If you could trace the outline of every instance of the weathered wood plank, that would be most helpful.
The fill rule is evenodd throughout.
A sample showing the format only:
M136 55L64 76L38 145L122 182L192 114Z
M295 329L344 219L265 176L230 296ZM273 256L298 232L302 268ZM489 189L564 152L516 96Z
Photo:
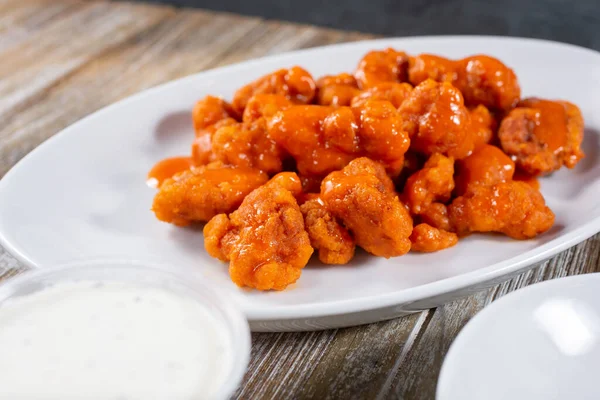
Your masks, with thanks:
M51 87L31 95L36 101L18 111L14 111L5 116L0 132L4 144L0 150L0 177L22 157L44 140L93 111L140 90L198 70L208 66L219 58L219 52L226 48L258 24L258 20L216 16L198 12L190 15L176 14L155 25L143 34L132 36L118 46L89 62ZM225 31L217 36L213 33Z
M4 117L10 112L27 106L32 97L51 86L106 50L115 46L169 16L173 11L168 9L126 4L113 4L92 2L85 4L63 18L56 19L43 29L32 31L25 40L14 46L6 48L0 52L2 59L11 61L0 64L0 117Z
M26 40L35 32L45 28L50 24L57 20L66 18L77 9L85 5L78 1L70 1L50 2L42 0L38 1L28 1L24 2L19 0L0 2L0 52L5 51L9 48L13 47Z

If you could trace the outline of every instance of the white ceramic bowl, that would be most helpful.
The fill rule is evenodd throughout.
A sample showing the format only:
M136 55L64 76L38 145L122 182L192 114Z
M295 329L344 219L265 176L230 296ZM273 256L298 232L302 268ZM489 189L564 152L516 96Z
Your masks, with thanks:
M199 302L205 307L225 326L228 336L227 340L231 350L232 360L230 369L223 380L223 384L211 399L220 400L229 399L240 383L248 364L250 352L250 332L248 324L242 314L233 304L226 291L212 289L201 275L187 274L185 277L171 271L172 267L135 262L108 260L96 260L75 263L26 272L0 284L0 305L8 299L27 295L44 289L55 284L82 281L115 282L133 284L137 286L158 288L189 297Z

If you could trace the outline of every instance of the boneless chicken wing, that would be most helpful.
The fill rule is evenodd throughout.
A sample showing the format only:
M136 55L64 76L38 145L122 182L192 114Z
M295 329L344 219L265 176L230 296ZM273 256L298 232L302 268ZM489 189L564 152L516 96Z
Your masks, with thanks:
M474 147L474 140L471 127L471 118L468 110L464 104L463 98L459 90L447 82L439 83L432 80L426 80L414 88L400 107L399 111L404 121L405 130L409 133L411 140L411 150L428 155L439 153L458 159L468 156Z
M483 55L475 55L458 61L458 79L456 85L462 92L466 103L473 106L481 104L492 109L508 110L516 105L520 98L520 87L516 76L513 70L497 59Z
M353 258L355 251L355 244L354 240L348 231L332 213L327 208L324 202L316 195L304 202L300 208L304 216L305 226L310 238L311 244L318 252L320 261L326 264L346 264Z
M242 167L258 169L266 172L270 174L282 171L282 164L284 156L282 150L275 141L271 139L266 128L266 120L260 117L258 120L225 126L219 129L212 137L212 158L227 164Z
M357 244L367 251L375 255L388 258L405 254L410 250L411 243L409 237L412 231L412 220L408 212L393 190L393 183L386 174L383 166L367 158L357 158L342 170L333 172L326 177L322 184L320 196L329 211L353 234Z
M470 110L471 128L473 140L474 141L473 148L476 149L490 142L492 139L497 128L497 123L494 117L486 107L482 105L479 105Z
M410 237L411 243L411 250L419 252L435 252L454 246L458 241L458 236L454 233L436 228L425 223L422 223L415 226Z
M470 106L483 105L491 109L508 110L516 105L520 97L520 88L514 71L498 60L492 57L481 55L475 55L459 60L451 60L443 57L427 54L423 54L415 57L410 57L408 74L409 80L413 85L417 85L429 79L439 82L447 82L458 88L462 93L466 104Z
M422 214L433 202L445 202L449 200L455 184L453 179L454 169L454 160L438 153L431 156L425 164L423 168L408 178L403 193L404 199L413 214Z
M291 107L294 103L285 96L280 94L263 93L259 93L250 98L244 110L242 120L247 123L256 121L261 118L270 118L279 111Z
M266 119L283 109L290 107L293 103L284 96L275 94L257 94L250 99L244 111L242 122L238 122L230 118L222 120L201 130L194 141L192 147L192 157L196 165L201 165L212 161L216 161L235 166L259 169L270 174L280 172L284 156L281 148L270 138L266 129Z
M367 89L377 84L384 82L407 82L408 57L406 53L389 48L384 50L372 51L366 54L361 60L354 74L358 83L359 89Z
M359 95L353 98L351 104L353 106L360 106L370 99L381 100L388 100L394 107L398 108L409 95L413 88L410 84L406 83L388 82L384 82L373 86L359 94Z
M425 223L435 228L446 231L454 231L450 221L448 214L447 206L445 204L437 202L433 202L427 207L423 209L418 215L421 222Z
M391 175L397 175L402 168L403 156L410 144L408 136L402 128L402 119L392 104L386 101L370 100L356 107L294 106L275 115L269 122L269 134L279 145L295 159L298 171L304 177L323 177L328 173L342 168L355 158L362 156L366 156L383 163Z
M448 208L450 219L458 234L462 235L472 232L499 232L516 239L523 239L532 238L550 229L554 222L554 214L546 205L543 197L540 192L524 182L508 181L489 186L479 185L474 187L463 196L457 197Z
M296 66L288 69L281 69L264 76L249 84L239 89L234 95L232 103L233 108L238 114L243 114L249 100L256 94L278 94L286 97L293 102L299 104L307 104L311 102L315 96L316 92L316 85L311 75L304 69Z
M502 150L497 147L486 144L478 149L471 155L463 160L457 162L457 173L455 179L456 186L455 191L456 195L462 195L466 193L469 188L478 185L492 186L497 183L512 180L515 170L515 164Z
M229 103L222 99L214 96L209 95L197 102L194 107L192 113L192 117L194 128L197 134L202 130L222 120L230 118L237 120L240 116Z
M457 63L453 60L448 59L443 57L430 54L421 54L421 55L410 57L409 60L408 79L411 84L417 85L429 79L439 82L448 82L454 84L458 79Z
M533 98L524 100L502 120L498 134L502 148L506 153L514 159L518 167L528 174L535 176L549 173L558 169L564 165L569 168L573 168L584 156L581 146L584 134L583 118L579 108L571 103L563 101L554 101Z
M206 222L219 213L231 212L239 206L246 195L267 181L269 177L261 171L244 168L236 168L216 162L207 165L181 172L161 183L159 190L154 199L152 209L159 220L177 225L184 226L194 222Z
M294 196L287 188L280 186L283 181L285 185L291 181L287 178L280 179L276 176L273 180L249 194L244 200L239 209L229 215L221 214L214 217L204 228L205 246L211 256L230 262L229 271L232 281L238 285L264 290L282 290L300 278L302 268L307 264L313 252L308 234L304 227L304 219Z
M354 97L361 93L356 80L353 75L346 73L325 76L316 81L317 89L317 104L331 106L349 106Z
M215 159L212 149L212 139L215 133L221 128L227 126L238 125L239 123L234 118L227 118L201 129L196 132L196 136L192 144L191 149L192 159L197 166L204 165L216 160Z

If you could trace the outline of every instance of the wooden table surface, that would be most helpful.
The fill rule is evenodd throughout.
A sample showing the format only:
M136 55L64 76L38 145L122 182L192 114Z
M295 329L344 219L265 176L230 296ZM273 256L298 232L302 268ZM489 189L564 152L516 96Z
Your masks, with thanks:
M303 48L370 38L371 35L338 31L235 15L150 5L109 2L61 0L0 0L0 176L35 147L65 127L100 108L148 87L203 70L262 56ZM306 333L253 334L252 358L243 383L235 397L247 399L274 398L360 399L364 398L433 399L439 370L450 344L467 321L490 302L515 289L537 282L558 277L599 271L600 236L596 236L512 280L441 307L387 322L345 329ZM0 279L4 279L25 269L0 247Z

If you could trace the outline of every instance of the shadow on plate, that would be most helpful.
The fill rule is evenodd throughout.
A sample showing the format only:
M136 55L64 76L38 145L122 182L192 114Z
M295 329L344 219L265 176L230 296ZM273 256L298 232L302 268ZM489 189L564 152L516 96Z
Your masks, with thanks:
M205 224L196 224L184 227L171 226L169 232L170 240L185 251L191 253L201 255L206 253L204 246L204 237L202 233Z
M154 130L154 138L158 144L164 144L173 141L180 140L182 135L183 135L191 141L193 137L193 125L191 115L191 111L179 111L168 114L159 121Z
M598 166L598 163L600 155L600 131L590 128L585 130L583 143L582 144L582 148L585 153L585 157L581 160L577 167L575 171L578 174L584 174Z

